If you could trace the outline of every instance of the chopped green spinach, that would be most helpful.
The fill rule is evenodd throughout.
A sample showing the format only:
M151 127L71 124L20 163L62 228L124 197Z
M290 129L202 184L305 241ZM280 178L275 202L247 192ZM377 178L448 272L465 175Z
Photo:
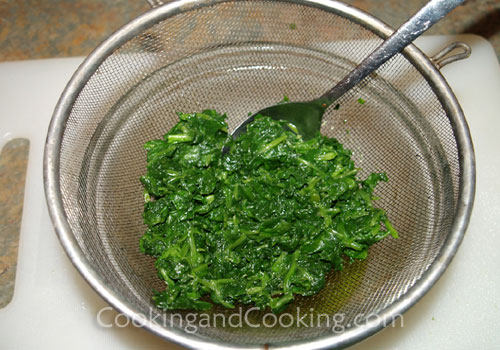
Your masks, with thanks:
M167 289L155 292L153 299L159 308L208 310L212 305L207 296L215 303L231 308L237 303L253 304L260 308L270 307L274 312L282 312L296 295L309 296L319 292L325 286L325 277L332 269L341 270L345 259L366 259L369 247L388 235L397 236L383 209L375 207L373 191L378 182L387 180L385 173L374 173L361 181L356 176L358 171L347 149L335 139L319 135L306 141L284 123L259 115L235 141L228 134L225 116L209 109L201 113L179 114L180 121L162 139L147 142L147 173L141 179L145 192L144 222L148 227L140 242L141 251L156 258L155 264L159 277L165 281ZM229 152L223 155L222 148L229 145Z

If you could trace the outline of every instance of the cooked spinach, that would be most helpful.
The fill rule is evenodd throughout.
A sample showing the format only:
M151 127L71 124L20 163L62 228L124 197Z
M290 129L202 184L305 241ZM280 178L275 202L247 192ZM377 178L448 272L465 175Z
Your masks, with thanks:
M280 312L298 295L309 296L319 292L325 286L325 275L333 269L340 270L345 260L366 259L369 247L388 235L397 236L383 209L375 208L373 191L378 182L387 180L385 173L373 173L363 180L356 178L357 170L349 152L335 139L319 135L304 142L292 126L259 115L235 141L229 136L225 116L208 109L201 113L179 114L180 121L162 139L147 142L147 174L140 178L145 190L144 222L148 227L140 242L141 251L156 258L155 264L159 277L165 281L167 289L155 292L153 299L158 307L166 309L209 309L213 305L202 296L208 295L213 302L231 308L238 302L264 308L268 306L275 312ZM222 154L222 146L229 146L229 153Z

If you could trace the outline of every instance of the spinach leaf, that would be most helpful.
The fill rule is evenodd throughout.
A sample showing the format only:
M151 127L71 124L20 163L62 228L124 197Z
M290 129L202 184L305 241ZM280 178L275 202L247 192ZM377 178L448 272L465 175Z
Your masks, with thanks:
M388 181L384 173L375 173L362 180L356 178L358 170L351 158L351 153L336 140L319 134L307 142L283 123L259 115L235 141L229 136L224 116L210 109L201 113L179 114L180 121L162 139L147 142L147 172L141 179L145 192L144 223L149 227L139 242L141 251L156 258L157 275L166 283L166 290L156 291L153 299L159 308L208 310L212 304L202 297L207 296L215 303L231 308L237 303L253 304L260 308L270 307L274 312L282 312L296 295L310 296L324 288L326 274L333 269L341 270L345 260L366 259L370 246L389 235L398 237L384 210L374 206L374 189L380 181ZM229 152L223 155L222 148L229 145Z

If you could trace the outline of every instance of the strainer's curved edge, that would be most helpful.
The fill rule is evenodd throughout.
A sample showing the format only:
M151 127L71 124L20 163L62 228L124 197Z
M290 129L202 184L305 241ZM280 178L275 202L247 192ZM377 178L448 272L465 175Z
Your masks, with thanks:
M66 124L73 104L88 80L103 61L124 43L143 30L158 22L159 18L166 18L188 10L228 1L229 0L177 0L167 4L150 10L124 26L113 34L93 51L84 61L74 74L64 90L55 108L49 127L45 146L43 163L44 185L49 213L60 241L72 263L96 292L115 308L135 321L140 311L121 300L121 296L106 286L105 282L89 264L72 233L63 205L59 180L59 169L61 144ZM461 174L460 178L458 203L452 227L452 232L447 238L435 261L416 283L399 299L390 306L378 313L376 317L361 325L349 329L342 333L299 342L268 344L274 348L282 348L295 349L307 347L307 349L341 348L351 345L372 335L401 315L422 298L443 273L456 253L465 233L471 215L475 191L475 159L471 137L465 118L456 98L444 78L425 55L412 44L404 50L403 54L424 76L436 91L442 105L450 119L457 141ZM316 7L342 15L370 29L383 38L389 36L393 31L388 25L356 8L335 1L323 0L278 0ZM151 320L141 320L144 328L161 337L187 347L210 349L255 349L263 346L218 342L209 340L174 329L162 327Z

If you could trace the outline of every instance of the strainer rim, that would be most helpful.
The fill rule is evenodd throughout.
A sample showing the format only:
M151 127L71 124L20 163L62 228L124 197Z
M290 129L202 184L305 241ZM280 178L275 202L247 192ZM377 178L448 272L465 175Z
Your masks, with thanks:
M83 62L74 74L64 90L55 108L49 127L45 146L43 167L44 185L49 213L61 244L75 267L97 293L116 309L134 320L140 312L123 300L120 295L106 286L105 282L91 266L79 246L74 236L64 209L59 179L60 151L65 128L74 103L86 83L104 60L123 44L145 29L169 17L198 8L231 1L233 0L177 0L155 8L139 16L115 32L96 48ZM470 218L475 192L475 160L471 137L464 115L453 92L442 75L425 54L412 44L402 52L405 56L420 72L432 86L450 120L457 141L460 170L460 177L457 208L453 221L451 234L447 237L436 259L418 281L401 297L379 313L378 318L361 325L349 329L342 333L323 336L313 340L305 340L286 343L270 344L277 348L298 348L306 346L308 349L341 348L351 345L377 332L392 321L395 315L401 315L419 300L436 282L450 263L462 240ZM319 8L334 13L338 13L364 26L383 38L388 36L394 31L390 26L363 11L338 1L322 0L274 0ZM175 343L193 348L216 349L233 348L250 349L263 348L259 345L251 345L212 341L175 329L165 328L147 319L143 324L146 329L159 336Z

